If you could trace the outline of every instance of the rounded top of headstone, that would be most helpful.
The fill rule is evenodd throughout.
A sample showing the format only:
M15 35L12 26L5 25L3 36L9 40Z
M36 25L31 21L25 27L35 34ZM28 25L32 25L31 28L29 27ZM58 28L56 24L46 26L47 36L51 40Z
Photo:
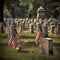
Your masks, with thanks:
M35 23L30 23L30 25L33 25Z
M46 38L44 39L51 40L52 40L52 38Z
M47 19L45 17L44 22L47 22Z
M56 7L58 8L56 8L54 9L59 11L60 9L60 7Z
M37 10L37 12L41 11L45 11L45 10L41 5Z

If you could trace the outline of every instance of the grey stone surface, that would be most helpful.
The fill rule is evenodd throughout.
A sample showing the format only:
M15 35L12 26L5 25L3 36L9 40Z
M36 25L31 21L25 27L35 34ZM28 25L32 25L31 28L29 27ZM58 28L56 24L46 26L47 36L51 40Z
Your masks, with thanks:
M40 40L39 47L39 53L42 54L48 54L53 55L53 42L52 38L42 38L44 39Z

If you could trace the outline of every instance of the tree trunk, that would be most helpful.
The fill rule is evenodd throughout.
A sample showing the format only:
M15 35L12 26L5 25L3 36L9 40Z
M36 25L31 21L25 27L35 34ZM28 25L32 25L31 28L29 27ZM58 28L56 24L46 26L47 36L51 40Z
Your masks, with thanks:
M0 33L4 32L3 31L3 22L4 24L3 16L3 12L4 0L0 0Z

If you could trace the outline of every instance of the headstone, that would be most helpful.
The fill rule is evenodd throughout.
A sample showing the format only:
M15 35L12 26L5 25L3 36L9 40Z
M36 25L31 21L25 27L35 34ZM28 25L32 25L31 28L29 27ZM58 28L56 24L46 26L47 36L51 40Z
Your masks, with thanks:
M41 18L38 19L40 24L41 23L42 23L43 20Z
M42 54L46 54L53 55L53 42L52 38L42 38L44 39L40 40L39 47L39 53Z
M48 28L47 23L44 22L42 27L43 33L43 35L44 37L48 37Z
M6 29L6 33L9 34L9 28L10 26L9 21L10 23L9 18L7 18L7 20L6 25L7 25Z
M40 30L41 23L40 25L40 23L36 23L36 29L37 31Z
M28 28L29 26L29 25L31 22L29 19L28 24Z
M19 23L18 33L21 33L23 30L22 23Z
M36 24L38 20L36 19L34 19L34 24L36 29Z
M60 21L58 24L58 33L60 33Z
M54 33L55 26L54 22L51 22L50 25L50 29L51 33Z
M22 29L25 30L25 22L22 22Z
M26 24L29 20L28 18L24 19L26 20Z
M10 38L14 33L14 29L15 29L14 25L10 25L9 30L8 38Z
M29 20L33 23L34 22L34 18L32 18Z
M29 26L29 31L32 33L34 33L34 26L32 22Z

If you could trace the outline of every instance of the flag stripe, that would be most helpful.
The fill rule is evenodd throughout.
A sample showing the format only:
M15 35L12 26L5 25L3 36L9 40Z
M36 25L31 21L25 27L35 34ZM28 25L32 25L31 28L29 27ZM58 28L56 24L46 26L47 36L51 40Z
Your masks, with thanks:
M9 43L8 43L11 48L15 48L16 46L16 41L18 40L19 36L17 33L15 36L11 36L10 41L9 39Z
M35 41L35 42L38 46L41 36L42 38L42 32L40 30L37 34Z

